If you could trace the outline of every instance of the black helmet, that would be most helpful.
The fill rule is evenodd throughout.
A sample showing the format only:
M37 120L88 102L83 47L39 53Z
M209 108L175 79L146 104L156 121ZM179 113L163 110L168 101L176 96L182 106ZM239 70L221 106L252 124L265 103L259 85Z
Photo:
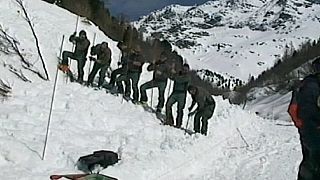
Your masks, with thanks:
M82 29L79 33L79 36L83 36L82 35L86 36L86 32L83 30Z
M183 67L188 69L189 71L190 67L186 62L185 64L184 62Z
M108 46L108 43L104 41L103 43L102 41L102 45Z
M316 72L320 72L320 56L316 57L316 58L312 63L313 70Z
M193 85L189 85L188 88L189 93L190 92L194 90L197 91L197 87Z

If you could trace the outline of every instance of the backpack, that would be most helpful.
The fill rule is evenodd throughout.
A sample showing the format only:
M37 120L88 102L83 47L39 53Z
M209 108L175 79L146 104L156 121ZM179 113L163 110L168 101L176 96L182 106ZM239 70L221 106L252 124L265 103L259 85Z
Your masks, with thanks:
M98 166L105 168L111 165L115 164L120 160L118 154L112 151L100 150L101 151L96 151L92 154L80 157L77 163L77 165L78 169L84 172L88 173L92 173L93 170Z
M292 91L292 93L291 100L287 111L291 117L292 120L294 124L298 129L302 128L303 124L303 123L302 119L298 117L299 107L298 102L299 88L297 88Z

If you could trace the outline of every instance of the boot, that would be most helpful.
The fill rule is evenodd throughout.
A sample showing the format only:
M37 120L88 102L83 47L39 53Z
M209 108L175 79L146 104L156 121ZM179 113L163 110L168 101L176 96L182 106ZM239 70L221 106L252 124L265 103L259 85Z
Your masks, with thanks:
M173 125L174 123L172 118L169 118L167 117L164 123L164 125L174 126Z
M147 101L141 101L141 100L137 103L143 106L148 106Z
M77 81L80 85L81 84L83 83L83 79L82 78L78 78ZM91 83L90 82L90 84L91 84Z
M161 108L157 108L156 111L156 113L161 113L162 111L162 109Z
M58 67L58 69L65 73L69 72L70 70L68 65L63 64L59 64Z

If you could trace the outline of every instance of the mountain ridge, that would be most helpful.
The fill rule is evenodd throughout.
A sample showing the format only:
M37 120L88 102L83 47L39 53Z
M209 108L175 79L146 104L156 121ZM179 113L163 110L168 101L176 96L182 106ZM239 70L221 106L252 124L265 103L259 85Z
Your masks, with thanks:
M252 76L256 77L265 70L273 66L282 56L286 49L291 48L297 49L302 42L318 39L320 34L313 30L320 28L320 7L318 3L304 0L271 0L267 1L253 0L249 1L210 1L198 6L191 6L171 5L151 13L148 15L133 23L135 27L142 31L145 37L153 37L168 40L193 68L200 71L206 69L223 76L228 79L232 77L245 82L249 80ZM250 67L248 71L244 72L245 67ZM196 58L198 61L191 60Z

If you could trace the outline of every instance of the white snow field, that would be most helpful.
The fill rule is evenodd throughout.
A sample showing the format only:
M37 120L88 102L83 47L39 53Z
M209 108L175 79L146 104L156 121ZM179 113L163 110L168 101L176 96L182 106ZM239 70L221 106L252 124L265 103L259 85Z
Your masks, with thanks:
M57 60L62 34L68 36L74 32L76 16L67 11L39 0L24 0L25 5L33 21L50 76L51 81L43 81L34 74L23 69L17 56L0 53L0 78L10 84L13 88L12 97L0 103L0 179L11 180L40 180L49 179L50 174L82 173L75 168L75 163L79 157L101 149L118 151L122 154L119 163L104 170L100 173L116 177L121 180L265 180L291 180L295 179L301 156L300 146L296 129L292 126L279 126L277 121L270 119L263 119L239 106L231 105L220 97L214 97L217 103L216 109L213 116L209 122L209 131L208 136L186 134L182 131L172 127L160 125L159 120L152 114L144 111L143 108L122 100L121 96L115 96L73 83L66 83L61 72L59 74L45 158L41 160L45 138ZM41 71L41 66L30 30L14 0L0 0L0 23L5 30L18 40L25 56L31 62ZM94 33L98 33L96 42L106 41L110 44L113 55L113 66L119 58L119 51L116 47L116 42L112 41L94 26L90 26L84 23L80 23L78 30L85 29L91 42ZM32 83L23 82L7 69L9 64L20 70L30 79ZM141 84L151 78L150 74L144 73L140 81ZM279 106L285 113L289 97ZM71 49L72 45L66 39L64 49ZM183 126L187 123L187 111L185 111ZM189 123L189 129L193 129L193 118ZM188 97L187 108L190 104L190 97ZM267 103L263 108L270 108ZM284 120L288 120L287 116L283 115ZM74 70L77 63L73 62Z
M272 67L284 53L286 48L292 46L296 49L300 48L301 44L310 41L319 39L320 17L320 7L318 3L312 3L311 1L297 0L283 2L270 0L253 0L239 1L217 0L215 1L209 1L203 4L191 6L171 5L152 12L148 15L141 17L139 21L134 22L135 27L142 29L146 37L150 37L153 33L170 41L174 46L176 51L184 57L186 61L192 65L194 69L207 69L220 74L226 77L236 77L246 82L252 76L256 77L264 71ZM190 41L191 46L179 47L180 41ZM280 14L285 14L291 17L287 19L283 19ZM222 46L218 50L218 44ZM261 29L262 26L263 31L256 29Z

